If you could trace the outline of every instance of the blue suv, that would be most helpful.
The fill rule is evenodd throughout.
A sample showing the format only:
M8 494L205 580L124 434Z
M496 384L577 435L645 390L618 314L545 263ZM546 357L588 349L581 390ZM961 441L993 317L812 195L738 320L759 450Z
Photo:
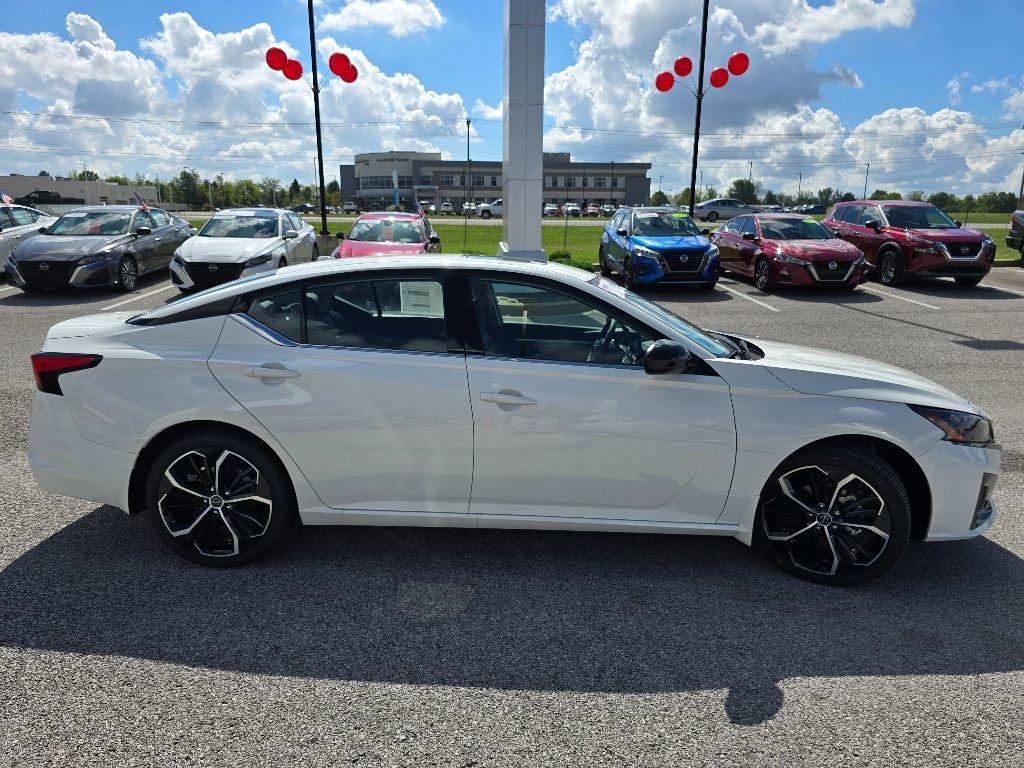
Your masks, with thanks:
M614 271L622 275L624 285L631 290L656 283L688 284L711 290L717 283L720 271L718 250L685 212L674 207L636 207L619 209L604 229L599 250L599 261L602 275L610 276Z

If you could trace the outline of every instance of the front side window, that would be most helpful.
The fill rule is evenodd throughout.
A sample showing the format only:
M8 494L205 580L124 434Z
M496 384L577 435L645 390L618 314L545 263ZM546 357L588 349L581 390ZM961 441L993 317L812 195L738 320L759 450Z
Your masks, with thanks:
M536 285L496 280L474 279L472 285L473 303L486 355L555 362L624 365L641 365L645 351L655 339L624 318L610 315L600 308L553 289Z
M876 206L864 206L861 212L857 223L862 226L866 226L869 221L880 222L880 217Z
M278 236L278 221L276 215L266 216L250 214L241 214L229 213L215 215L203 226L197 236L202 237L247 238L258 239L271 239Z
M151 230L155 229L154 222L148 213L141 211L136 212L133 225L133 231L136 231L140 228L148 228Z
M125 212L111 212L71 211L60 217L49 229L47 234L54 235L83 236L102 236L127 234L132 214Z
M250 317L281 336L294 342L299 342L301 338L301 320L302 302L300 289L295 288L290 290L268 296L259 297L251 303L246 313Z
M757 229L755 219L751 217L744 217L742 227L740 231L741 236L752 235L756 235Z
M11 208L10 213L15 226L27 226L35 223L35 218L30 211L26 209L16 208Z
M443 286L439 280L411 279L352 280L307 288L305 296L307 319L307 340L308 344L390 350L429 352L448 352L447 333L444 315Z

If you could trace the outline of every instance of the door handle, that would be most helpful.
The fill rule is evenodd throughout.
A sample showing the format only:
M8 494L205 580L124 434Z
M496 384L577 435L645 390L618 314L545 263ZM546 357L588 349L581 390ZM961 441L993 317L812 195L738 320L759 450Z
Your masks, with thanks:
M155 241L160 242L162 238L158 236L158 237L155 238Z
M21 234L15 234L12 239L19 239L21 238Z
M518 407L537 404L537 400L524 396L516 390L502 390L498 392L482 392L479 398L484 402L492 403L500 406L511 407Z
M288 379L300 377L300 372L282 367L275 367L268 365L250 366L246 367L244 372L247 377L274 380Z

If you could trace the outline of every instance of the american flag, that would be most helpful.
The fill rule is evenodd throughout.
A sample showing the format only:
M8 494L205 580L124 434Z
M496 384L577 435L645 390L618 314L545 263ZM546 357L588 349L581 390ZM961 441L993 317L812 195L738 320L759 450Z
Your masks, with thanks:
M138 199L139 207L142 211L148 212L150 210L149 207L143 199L139 195L136 191L134 196Z
M426 217L426 212L423 207L421 202L417 200L416 202L415 213L421 217Z
M13 199L8 195L4 191L0 190L0 202L6 205L9 205L13 203Z

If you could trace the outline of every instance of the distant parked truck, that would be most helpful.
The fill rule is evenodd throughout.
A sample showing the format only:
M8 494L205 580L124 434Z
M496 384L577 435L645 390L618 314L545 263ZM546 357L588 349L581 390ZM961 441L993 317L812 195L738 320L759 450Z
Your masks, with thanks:
M1021 260L1020 265L1024 268L1024 210L1018 210L1011 214L1010 225L1010 229L1005 239L1006 245L1010 248L1017 251L1021 254Z
M56 192L48 190L36 190L14 200L15 203L28 206L50 205L61 204L82 204L86 201L83 198L65 197Z
M503 199L496 199L489 203L482 203L477 208L477 214L484 219L489 219L493 217L499 217L503 216Z

